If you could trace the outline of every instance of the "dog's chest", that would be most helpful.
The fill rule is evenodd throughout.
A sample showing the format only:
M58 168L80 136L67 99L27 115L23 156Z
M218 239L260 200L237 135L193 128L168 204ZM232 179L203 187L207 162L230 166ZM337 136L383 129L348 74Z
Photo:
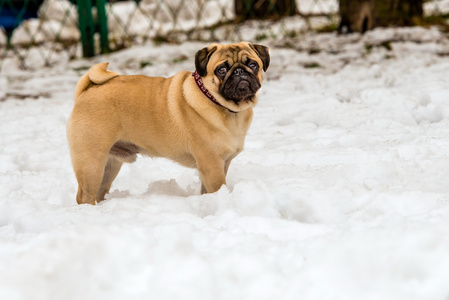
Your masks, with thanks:
M229 155L235 155L243 150L244 142L252 117L252 113L248 112L234 118L224 121L225 128L219 136L218 143L223 143L223 147Z

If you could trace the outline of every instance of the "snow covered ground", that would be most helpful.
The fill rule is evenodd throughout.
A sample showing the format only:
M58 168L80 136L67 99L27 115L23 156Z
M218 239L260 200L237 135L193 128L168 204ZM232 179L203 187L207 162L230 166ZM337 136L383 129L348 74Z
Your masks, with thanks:
M272 63L266 75L244 151L233 161L228 176L228 186L213 194L201 195L198 173L163 159L139 158L135 164L125 166L113 185L111 194L97 206L76 205L76 181L71 167L65 135L65 124L73 104L72 93L78 77L96 62L110 61L110 68L123 74L170 75L184 69L194 71L193 55L204 43L185 43L181 45L140 46L90 60L65 61L50 68L25 71L17 69L13 61L4 61L0 78L0 145L0 299L16 300L45 299L312 299L449 299L449 40L437 30L413 29L378 29L363 36L307 35L289 43L290 49L271 46Z

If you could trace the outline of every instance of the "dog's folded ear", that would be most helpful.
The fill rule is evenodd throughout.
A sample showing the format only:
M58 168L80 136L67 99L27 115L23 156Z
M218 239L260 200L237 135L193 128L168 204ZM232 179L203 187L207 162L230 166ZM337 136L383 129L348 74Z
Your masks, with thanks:
M216 51L217 47L213 46L214 47L209 46L202 49L197 52L195 56L195 65L197 73L202 77L206 76L207 72L207 65L211 55Z
M269 48L265 46L257 44L250 44L251 47L257 54L262 61L263 63L263 70L265 71L268 69L270 62Z

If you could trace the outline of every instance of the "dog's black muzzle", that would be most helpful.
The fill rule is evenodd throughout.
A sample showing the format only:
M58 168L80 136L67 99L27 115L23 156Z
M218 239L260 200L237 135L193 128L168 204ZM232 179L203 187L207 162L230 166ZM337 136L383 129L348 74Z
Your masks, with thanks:
M236 67L232 72L228 78L226 78L221 87L220 92L225 99L233 101L237 103L243 100L248 99L254 96L261 86L257 78L252 74L247 71L241 67Z

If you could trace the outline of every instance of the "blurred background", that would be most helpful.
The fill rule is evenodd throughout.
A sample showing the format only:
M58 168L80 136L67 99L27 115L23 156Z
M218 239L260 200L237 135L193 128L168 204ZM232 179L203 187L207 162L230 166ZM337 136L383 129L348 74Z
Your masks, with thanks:
M213 41L230 42L244 40L255 42L274 43L279 47L289 47L290 41L300 38L303 33L327 33L332 32L336 34L363 33L376 27L405 26L436 26L444 32L449 32L449 0L273 0L140 0L130 1L110 0L0 0L0 72L6 71L3 65L4 59L14 59L18 66L23 69L52 65L55 61L70 60L81 57L90 57L103 53L107 53L149 42L162 43L182 43L186 41Z

